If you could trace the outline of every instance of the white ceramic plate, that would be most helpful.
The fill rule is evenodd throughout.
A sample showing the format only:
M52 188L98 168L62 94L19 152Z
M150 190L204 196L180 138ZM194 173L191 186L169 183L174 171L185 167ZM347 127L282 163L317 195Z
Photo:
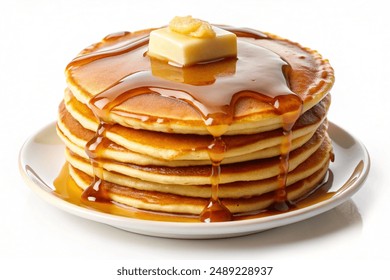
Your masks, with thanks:
M330 168L334 176L331 190L338 193L329 199L301 209L266 217L239 221L206 224L200 223L161 222L135 219L104 213L78 206L61 199L53 194L54 187L53 182L58 175L65 161L64 156L64 146L56 135L54 122L43 128L25 142L20 152L19 164L21 173L27 183L35 193L51 204L65 211L81 217L110 225L131 232L160 237L201 239L212 238L221 238L239 236L254 233L300 221L325 212L341 204L357 192L365 180L369 171L370 163L368 152L362 143L346 131L330 122L329 133L332 139L336 158Z

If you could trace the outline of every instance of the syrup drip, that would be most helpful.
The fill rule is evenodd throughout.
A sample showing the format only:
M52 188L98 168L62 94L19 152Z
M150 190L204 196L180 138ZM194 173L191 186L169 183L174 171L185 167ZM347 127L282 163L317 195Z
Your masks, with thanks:
M294 207L294 204L288 200L286 188L288 171L289 171L289 157L291 149L292 143L292 129L295 123L298 119L301 114L302 110L302 101L298 98L293 99L291 96L288 104L290 107L288 113L283 115L283 135L280 150L280 160L279 167L280 171L277 178L278 182L278 188L275 192L275 201L272 207L276 210L282 212L288 211L290 208ZM287 104L284 102L280 102L280 98L286 98L284 97L279 97L276 101L274 107L278 112L282 112L286 110L285 108L281 108L281 106Z
M102 152L105 147L106 131L111 126L101 121L97 131L95 137L90 140L86 145L85 150L91 162L93 169L94 179L90 186L83 192L82 197L83 201L98 202L110 202L108 195L102 186L104 178L103 168L103 164L101 160L102 156Z
M223 205L219 199L218 193L219 191L219 182L220 178L221 168L220 164L224 157L226 150L226 145L221 136L215 137L212 143L208 148L208 152L212 163L212 170L210 178L211 184L211 197L208 205L204 209L200 215L200 220L203 222L216 222L228 221L232 220L232 215L228 209Z
M238 55L237 59L228 58L217 61L195 65L190 67L179 68L162 61L151 59L147 56L147 48L148 36L142 36L124 43L78 57L68 65L67 70L70 75L70 79L77 79L78 72L83 72L83 68L93 68L96 63L110 67L110 61L116 58L128 59L129 63L128 69L123 72L116 82L94 96L89 102L89 106L99 120L100 125L95 137L89 141L86 150L91 159L95 174L95 180L83 194L83 198L92 201L110 201L101 186L103 179L102 153L105 135L114 122L110 117L111 113L125 114L117 109L123 102L130 102L133 97L144 94L157 94L164 97L176 99L188 104L202 116L205 126L213 137L213 142L209 145L208 152L212 163L210 180L212 193L209 203L202 212L200 219L205 222L227 221L232 219L232 215L219 199L218 190L221 168L220 163L223 159L226 146L221 136L226 132L234 117L234 111L237 101L243 97L249 97L272 105L274 109L283 119L283 139L281 147L279 188L275 193L275 209L286 212L290 207L285 190L291 144L292 127L301 114L303 102L300 97L290 90L287 77L290 67L280 56L269 50L253 44L248 40L239 40L243 37L253 40L268 39L264 34L245 29L233 29L239 38L238 43ZM121 38L121 34L105 37L111 41ZM149 116L142 116L130 115L141 119ZM127 36L127 32L122 35Z
M283 136L281 146L281 151L279 167L280 171L277 178L278 182L278 188L275 192L275 201L272 207L278 211L284 212L290 209L294 205L288 200L287 193L285 187L286 186L288 170L289 166L288 162L289 160L289 152L291 148L292 135L291 130L283 130Z

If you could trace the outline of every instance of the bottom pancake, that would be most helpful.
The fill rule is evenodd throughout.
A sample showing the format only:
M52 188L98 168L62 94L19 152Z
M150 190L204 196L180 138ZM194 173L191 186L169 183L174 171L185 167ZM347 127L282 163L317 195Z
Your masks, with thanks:
M153 190L149 189L137 189L132 187L106 181L102 181L100 187L113 202L119 203L124 205L146 210L162 212L199 215L208 203L210 196L202 197L191 196L184 191L180 194L167 192ZM278 188L274 183L278 178L271 178L268 180L263 180L248 182L237 182L235 187L231 184L224 184L220 185L221 194L220 197L222 204L226 206L232 214L244 213L263 210L267 208L275 202L275 198L274 191ZM317 187L322 181L327 172L330 159L332 155L332 149L329 141L324 141L323 145L309 159L304 162L288 175L290 178L288 186L286 187L287 197L289 201L297 200ZM81 189L85 189L93 183L93 177L74 167L70 163L69 168L70 175L76 183ZM229 197L229 192L235 194L240 193L241 189L248 192L248 188L254 194L245 196L233 197ZM210 194L210 186L203 186ZM180 186L184 190L189 186ZM296 174L301 174L298 178ZM257 193L261 195L252 195ZM171 189L175 189L174 185Z
M153 191L145 191L113 184L114 183L103 182L100 186L108 195L112 201L123 205L145 210L181 214L188 214L199 215L209 202L208 198L188 197ZM248 198L226 199L221 199L222 204L226 206L232 214L242 214L264 210L271 206L275 202L273 191L265 194ZM297 200L304 196L318 187L323 181L329 167L325 166L310 176L291 185L287 189L287 196L289 201ZM88 186L93 182L93 178L79 170L69 165L69 173L78 186L83 185L84 188Z

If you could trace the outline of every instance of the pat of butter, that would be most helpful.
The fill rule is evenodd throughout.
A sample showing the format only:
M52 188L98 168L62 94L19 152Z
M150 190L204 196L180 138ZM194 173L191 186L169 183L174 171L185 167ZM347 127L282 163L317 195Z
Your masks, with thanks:
M168 27L152 31L150 35L148 55L160 59L166 60L182 66L192 65L193 64L215 60L227 57L237 57L237 39L234 33L212 26L216 36L212 37L200 38L191 36L173 31Z

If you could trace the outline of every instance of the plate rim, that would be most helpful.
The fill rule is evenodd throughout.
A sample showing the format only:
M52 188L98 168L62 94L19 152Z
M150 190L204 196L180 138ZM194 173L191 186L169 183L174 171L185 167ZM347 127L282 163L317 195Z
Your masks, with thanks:
M243 220L218 223L190 223L166 221L152 221L120 216L82 207L64 200L47 190L48 182L39 181L39 178L32 178L26 169L25 158L25 154L34 138L50 128L55 134L55 120L40 129L33 134L25 141L20 150L18 160L19 170L26 184L40 197L51 205L71 214L90 220L110 225L128 231L153 236L162 237L192 239L215 238L219 238L239 236L245 235L298 222L320 214L336 207L344 202L353 195L360 189L367 178L369 173L371 162L368 151L364 144L356 137L341 127L329 121L329 133L332 140L332 132L344 133L353 139L355 143L362 151L361 160L364 163L363 168L358 178L343 192L339 195L306 207L289 212L265 217ZM182 232L174 232L177 228Z

